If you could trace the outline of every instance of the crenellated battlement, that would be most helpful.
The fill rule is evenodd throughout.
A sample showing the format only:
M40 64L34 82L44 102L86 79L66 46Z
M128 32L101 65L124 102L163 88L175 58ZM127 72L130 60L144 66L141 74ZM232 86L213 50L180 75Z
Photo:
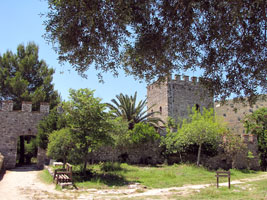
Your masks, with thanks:
M10 112L13 111L13 101L9 100L5 101L2 101L2 105L1 110L2 111Z
M191 80L189 76L184 75L182 80L182 76L180 75L175 75L175 78L170 80L176 82L185 83L186 81L186 83L190 82L189 83L197 84L201 82L201 77L197 77L193 76L192 75Z
M148 91L149 90L154 89L154 87L160 87L169 83L186 84L199 85L199 84L201 81L201 77L194 77L196 76L191 77L191 80L189 76L185 75L183 76L179 75L175 75L173 79L172 75L171 75L166 78L166 81L160 82L157 81L147 86Z
M8 100L6 101L2 101L2 106L0 110L1 111L8 112L12 112L13 110L13 106L14 104L12 100ZM28 101L23 101L22 104L21 108L21 112L32 112L32 102ZM40 105L40 113L49 113L50 107L49 103L45 102L41 102Z

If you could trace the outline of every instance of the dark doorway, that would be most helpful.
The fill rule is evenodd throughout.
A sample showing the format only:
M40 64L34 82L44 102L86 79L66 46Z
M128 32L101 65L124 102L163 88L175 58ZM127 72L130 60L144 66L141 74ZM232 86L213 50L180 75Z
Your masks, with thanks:
M199 104L195 104L195 107L196 111L200 111L200 108Z
M31 135L27 135L25 136L21 136L18 138L17 147L17 152L16 165L19 166L27 164L36 164L37 162L37 152L38 150L36 142L36 137Z

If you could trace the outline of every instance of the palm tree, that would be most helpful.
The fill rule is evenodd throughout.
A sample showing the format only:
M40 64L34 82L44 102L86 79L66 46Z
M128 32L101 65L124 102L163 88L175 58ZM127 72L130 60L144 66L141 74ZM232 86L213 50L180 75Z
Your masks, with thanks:
M136 105L137 92L135 92L134 96L123 95L122 92L120 95L116 95L117 99L113 99L110 101L114 104L111 104L107 103L107 105L112 111L113 109L113 116L116 117L121 117L129 122L129 129L131 130L133 129L135 124L141 122L149 123L151 125L155 127L159 128L158 122L159 123L160 122L164 123L161 119L157 117L153 117L154 114L159 112L151 112L149 113L144 109L147 103L146 98L143 102L142 100ZM153 106L149 108L147 109L150 110Z

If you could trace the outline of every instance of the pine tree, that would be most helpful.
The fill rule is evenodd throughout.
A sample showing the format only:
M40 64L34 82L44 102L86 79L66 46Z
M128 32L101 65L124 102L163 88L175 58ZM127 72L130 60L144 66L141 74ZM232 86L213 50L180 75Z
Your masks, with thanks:
M9 51L0 56L0 101L7 100L14 100L14 109L19 109L22 101L32 101L33 105L33 110L37 110L39 106L40 102L49 102L51 107L54 107L59 101L59 97L58 92L54 90L54 86L52 82L54 71L54 69L48 67L44 60L39 60L38 53L38 47L34 42L29 42L26 47L22 44L18 45L16 53Z

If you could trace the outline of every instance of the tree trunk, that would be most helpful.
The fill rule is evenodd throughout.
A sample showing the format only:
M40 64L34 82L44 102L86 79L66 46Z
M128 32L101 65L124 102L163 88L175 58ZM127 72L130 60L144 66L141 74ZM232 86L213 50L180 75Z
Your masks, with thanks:
M199 146L198 151L197 162L197 166L199 166L200 160L200 156L201 152L202 142Z
M181 163L183 163L182 158L181 152L179 152L179 156L180 156Z
M86 154L84 161L83 172L84 176L86 176L87 160L87 156Z
M25 154L24 140L24 136L20 136L20 155L19 164L24 164Z
M129 122L128 128L129 130L133 130L134 126L134 123L132 121L130 124Z

